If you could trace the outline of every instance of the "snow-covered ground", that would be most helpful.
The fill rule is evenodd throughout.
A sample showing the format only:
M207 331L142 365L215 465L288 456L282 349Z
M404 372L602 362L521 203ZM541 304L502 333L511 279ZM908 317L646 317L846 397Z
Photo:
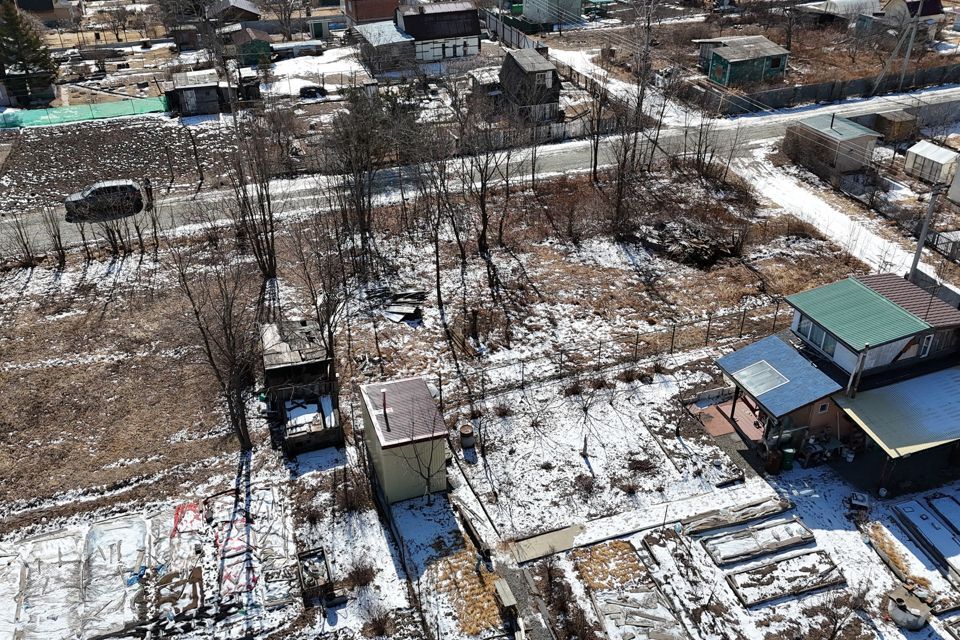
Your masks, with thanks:
M573 69L595 80L605 83L609 91L617 98L630 104L636 104L640 89L634 84L611 77L607 71L593 61L600 53L599 49L581 50L566 50L550 48L549 56L569 66ZM652 116L662 116L664 126L683 126L696 125L702 115L664 96L658 90L648 86L644 104L645 111Z
M355 46L327 49L321 56L302 56L280 61L271 66L270 81L262 85L263 94L275 96L299 96L300 89L307 86L321 86L331 89L361 85L366 75L364 68L357 58L358 50Z
M904 273L909 271L913 258L913 252L903 243L891 238L889 234L881 231L877 220L840 208L828 201L809 185L783 168L774 166L766 159L773 144L769 147L761 147L755 150L752 157L735 160L733 164L736 171L763 196L799 219L808 222L851 254L878 272ZM937 278L936 269L929 260L921 260L919 268L932 277Z

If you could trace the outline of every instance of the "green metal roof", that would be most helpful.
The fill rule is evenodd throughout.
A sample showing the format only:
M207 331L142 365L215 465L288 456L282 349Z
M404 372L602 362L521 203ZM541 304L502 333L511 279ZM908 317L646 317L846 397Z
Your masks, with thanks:
M910 336L931 328L928 324L856 280L851 278L790 296L786 299L791 305L856 351L862 350L866 344L877 346Z

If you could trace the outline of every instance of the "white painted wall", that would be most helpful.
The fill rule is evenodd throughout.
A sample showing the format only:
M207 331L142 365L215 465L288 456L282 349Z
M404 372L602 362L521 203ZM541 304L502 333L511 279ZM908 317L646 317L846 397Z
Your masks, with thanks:
M429 493L446 490L446 440L442 436L436 439L382 449L365 402L363 408L364 437L377 478L385 497L389 503L393 503L426 495L428 489L427 478L429 478Z
M480 54L480 40L479 36L464 37L419 41L415 43L416 59L423 62L432 62L452 58L456 58Z

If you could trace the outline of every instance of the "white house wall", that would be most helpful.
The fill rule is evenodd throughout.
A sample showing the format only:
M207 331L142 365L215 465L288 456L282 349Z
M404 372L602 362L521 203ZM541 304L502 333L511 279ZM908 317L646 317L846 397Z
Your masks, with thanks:
M872 347L868 353L865 361L864 368L866 370L891 364L897 356L911 340L911 338L906 338L878 347Z
M845 346L838 342L834 351L833 362L842 369L848 373L852 373L856 367L857 359L857 354L850 350Z
M479 36L464 37L419 41L415 43L416 59L423 62L432 62L450 58L477 55L480 51L480 40Z

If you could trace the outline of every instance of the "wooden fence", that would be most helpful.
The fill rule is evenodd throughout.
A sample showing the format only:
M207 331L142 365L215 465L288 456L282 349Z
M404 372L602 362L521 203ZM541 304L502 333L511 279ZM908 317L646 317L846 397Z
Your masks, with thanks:
M499 16L487 10L484 14L487 29L490 33L495 34L502 43L513 48L536 48L539 46L544 46L540 42L529 37L517 28L507 25Z

